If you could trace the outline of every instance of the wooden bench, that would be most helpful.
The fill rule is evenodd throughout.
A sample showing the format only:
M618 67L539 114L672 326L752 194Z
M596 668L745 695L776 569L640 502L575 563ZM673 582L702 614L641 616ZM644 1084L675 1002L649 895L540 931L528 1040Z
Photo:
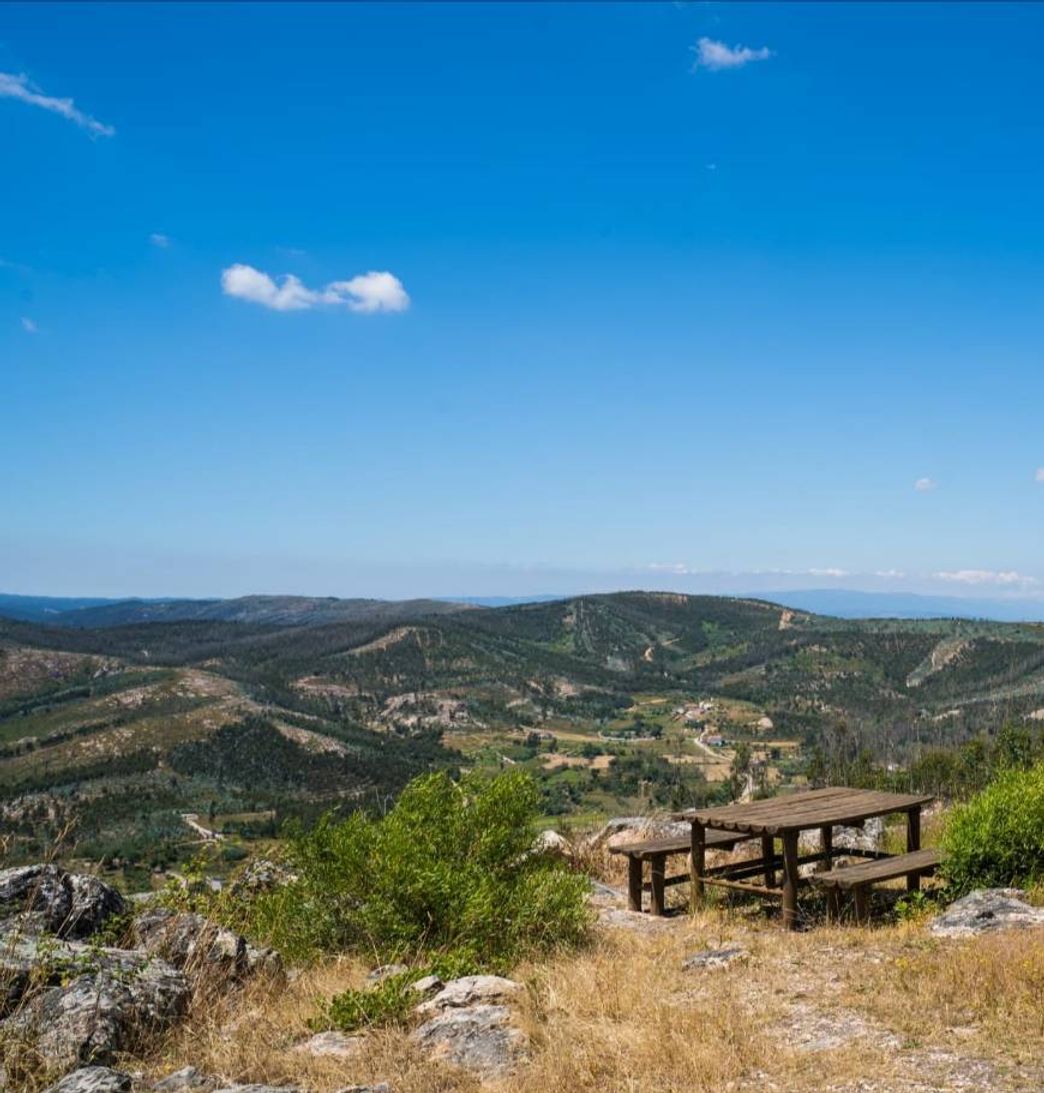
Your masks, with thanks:
M828 920L835 920L840 917L841 896L843 892L851 891L854 897L856 917L859 922L867 921L868 913L868 892L873 883L907 877L908 890L915 890L919 885L919 877L935 872L941 858L939 850L929 849L914 851L835 869L815 875L812 879L816 885L828 889L828 901L827 914Z
M689 854L691 849L691 836L679 836L646 840L610 847L610 853L628 857L628 906L631 911L642 911L642 893L646 890L651 892L650 908L652 915L663 915L665 907L665 890L667 886L688 882L691 876L688 872L667 877L666 871L666 857L677 854ZM705 844L708 849L730 850L739 842L746 841L751 836L722 831L707 831ZM646 885L642 880L645 861L650 861L650 882Z

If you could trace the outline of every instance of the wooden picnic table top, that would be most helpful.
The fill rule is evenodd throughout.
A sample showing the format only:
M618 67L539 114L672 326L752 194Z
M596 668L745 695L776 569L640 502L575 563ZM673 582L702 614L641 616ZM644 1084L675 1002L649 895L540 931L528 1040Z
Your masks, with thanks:
M869 818L920 808L934 799L930 796L901 794L844 787L828 787L768 799L711 808L697 808L674 814L673 818L698 823L712 829L770 835L836 825L857 825Z

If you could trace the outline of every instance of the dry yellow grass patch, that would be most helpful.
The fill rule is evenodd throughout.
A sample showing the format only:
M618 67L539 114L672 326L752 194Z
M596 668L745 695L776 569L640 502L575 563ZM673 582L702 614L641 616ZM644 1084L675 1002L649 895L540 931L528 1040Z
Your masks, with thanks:
M954 1043L954 1031L983 1055L1002 1055L1016 1059L1044 1060L1044 929L1006 931L963 941L915 939L888 956L882 964L861 968L859 977L849 977L849 997L869 1013L911 1039L931 1043Z

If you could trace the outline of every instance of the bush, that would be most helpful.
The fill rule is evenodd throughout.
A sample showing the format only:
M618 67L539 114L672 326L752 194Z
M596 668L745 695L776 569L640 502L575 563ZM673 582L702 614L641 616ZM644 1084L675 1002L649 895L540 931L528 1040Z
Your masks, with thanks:
M327 816L310 831L292 833L289 845L290 866L298 880L258 899L252 910L250 926L290 957L306 957L334 950L358 950L384 961L421 958L441 953L474 967L503 968L527 953L580 941L588 931L587 879L569 870L562 862L530 852L535 842L539 794L527 773L512 770L490 780L472 772L456 783L443 773L424 776L409 784L392 810L379 820L358 812L340 823Z
M1042 762L1027 770L1011 769L1003 772L985 789L953 812L944 832L942 843L944 854L942 873L955 892L965 892L972 888L1031 884L1044 875L1044 766Z

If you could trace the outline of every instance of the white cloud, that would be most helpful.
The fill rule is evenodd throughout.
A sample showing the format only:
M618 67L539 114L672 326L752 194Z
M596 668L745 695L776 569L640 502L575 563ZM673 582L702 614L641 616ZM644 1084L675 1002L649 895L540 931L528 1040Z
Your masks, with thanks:
M677 575L689 575L698 572L683 563L649 563L646 568L651 571L669 573Z
M93 135L110 137L115 134L115 128L99 121L78 109L71 98L57 98L43 94L40 90L30 83L27 76L0 72L0 98L12 98L57 114L73 122Z
M933 576L938 579L946 582L972 585L1027 586L1037 585L1039 581L1035 578L1021 574L1015 571L996 571L973 569L963 569L965 570L936 572Z
M170 239L167 235L158 232L150 233L149 240L154 246L163 249L170 247Z
M401 281L391 273L371 271L344 281L331 282L321 290L308 289L294 274L284 275L278 284L271 276L246 264L235 264L222 271L221 281L223 293L279 311L305 310L324 305L345 306L354 312L371 313L382 311L398 312L408 309L410 300Z
M874 575L879 578L894 579L900 579L905 577L906 575L905 571L894 569L881 570L875 571Z
M343 282L334 282L327 286L323 297L333 297L325 302L346 302L350 310L366 313L381 311L405 311L411 302L400 280L389 272L370 271Z
M1038 467L1035 473L1035 480L1037 483L1044 484L1044 466Z
M21 325L26 332L30 334L34 334L38 332L38 327L34 320L28 317L21 317Z
M691 49L697 55L692 69L703 68L712 71L739 68L755 61L767 60L773 53L766 47L754 49L743 46L730 47L724 43L702 36Z
M841 578L849 575L847 571L843 569L834 567L828 568L810 568L807 573L813 576L822 577Z
M925 476L917 479L914 484L914 489L919 492L931 492L937 488L937 483L930 477Z

